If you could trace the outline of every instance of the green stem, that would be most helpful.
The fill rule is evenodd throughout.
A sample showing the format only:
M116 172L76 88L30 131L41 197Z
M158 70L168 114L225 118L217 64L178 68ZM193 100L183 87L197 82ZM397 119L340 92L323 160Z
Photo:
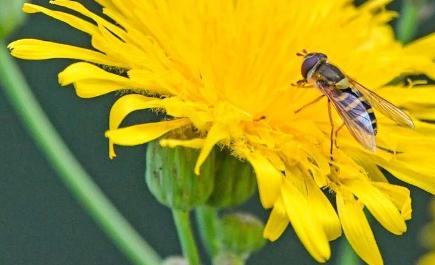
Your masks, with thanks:
M53 126L45 115L37 102L15 62L11 59L8 51L3 41L0 40L0 81L8 98L38 145L58 174L66 185L87 211L114 242L134 264L143 265L155 265L160 264L160 258L154 251L138 234L109 201L103 193L81 166L63 142Z
M172 209L172 213L177 230L179 239L181 244L183 255L188 261L188 265L199 265L201 264L199 255L198 250L196 245L191 227L190 217L189 216L189 212L187 211Z
M359 259L346 239L346 238L342 237L340 242L339 249L340 256L338 259L337 264L340 265L359 265L361 264Z
M399 19L397 23L397 35L399 40L403 43L407 43L413 39L416 33L418 26L419 22L419 13L421 9L424 5L425 0L402 0L402 6Z
M195 209L196 218L199 228L201 239L208 253L212 257L216 257L218 250L218 243L216 231L216 228L218 220L217 213L216 209L211 207L206 206L202 206Z

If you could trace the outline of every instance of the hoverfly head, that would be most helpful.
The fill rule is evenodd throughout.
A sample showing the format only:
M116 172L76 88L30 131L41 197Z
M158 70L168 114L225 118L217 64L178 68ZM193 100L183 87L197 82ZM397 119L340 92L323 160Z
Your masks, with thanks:
M318 67L319 64L327 61L327 57L325 54L321 53L308 53L304 55L304 60L301 67L301 73L305 80L306 78L307 80L308 74L309 72Z

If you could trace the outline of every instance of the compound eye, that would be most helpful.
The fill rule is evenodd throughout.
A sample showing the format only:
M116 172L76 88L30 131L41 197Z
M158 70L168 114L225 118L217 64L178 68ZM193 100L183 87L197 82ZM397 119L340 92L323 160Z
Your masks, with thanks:
M305 59L301 67L301 73L305 80L306 78L307 80L307 75L310 70L319 62L320 58L316 56L312 56L305 58Z

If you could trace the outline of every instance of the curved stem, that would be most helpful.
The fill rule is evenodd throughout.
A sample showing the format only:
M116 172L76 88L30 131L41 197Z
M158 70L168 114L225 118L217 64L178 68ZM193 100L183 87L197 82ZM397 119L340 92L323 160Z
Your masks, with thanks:
M191 227L190 217L189 216L189 212L181 210L173 209L172 210L174 221L176 226L184 257L187 259L189 265L199 265L201 264L199 255L198 250L196 245Z
M208 206L202 206L195 209L196 218L199 228L201 239L208 253L212 257L216 257L218 250L218 242L216 233L216 228L218 220L217 213L216 209Z
M134 264L143 265L155 265L160 264L160 258L154 251L138 234L109 201L98 187L73 156L43 112L33 95L25 80L15 62L11 59L8 51L2 40L0 42L0 81L8 98L38 145L65 184L88 212L100 226L111 238L114 242Z

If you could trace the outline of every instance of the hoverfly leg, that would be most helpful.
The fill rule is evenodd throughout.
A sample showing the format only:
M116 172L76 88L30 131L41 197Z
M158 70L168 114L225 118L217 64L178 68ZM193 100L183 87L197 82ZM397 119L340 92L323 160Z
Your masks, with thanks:
M320 100L325 96L323 95L322 95L318 97L299 108L294 112L295 114L301 111L305 108L309 106L314 104Z
M291 83L290 85L294 87L300 87L304 88L308 87L312 87L313 85L308 83L308 81L304 79L300 80L299 80L295 83Z
M305 88L312 87L313 87L313 85L309 83L308 82L307 80L303 79L302 80L298 80L296 84L297 86Z
M332 116L331 104L331 100L329 98L328 101L328 111L329 121L331 126L330 137L330 166L333 160L334 161L333 155L334 139L334 132L335 132L334 128L334 124Z
M338 136L338 134L340 131L345 125L343 122L337 129L335 132L335 146L338 150L339 147L337 142Z

